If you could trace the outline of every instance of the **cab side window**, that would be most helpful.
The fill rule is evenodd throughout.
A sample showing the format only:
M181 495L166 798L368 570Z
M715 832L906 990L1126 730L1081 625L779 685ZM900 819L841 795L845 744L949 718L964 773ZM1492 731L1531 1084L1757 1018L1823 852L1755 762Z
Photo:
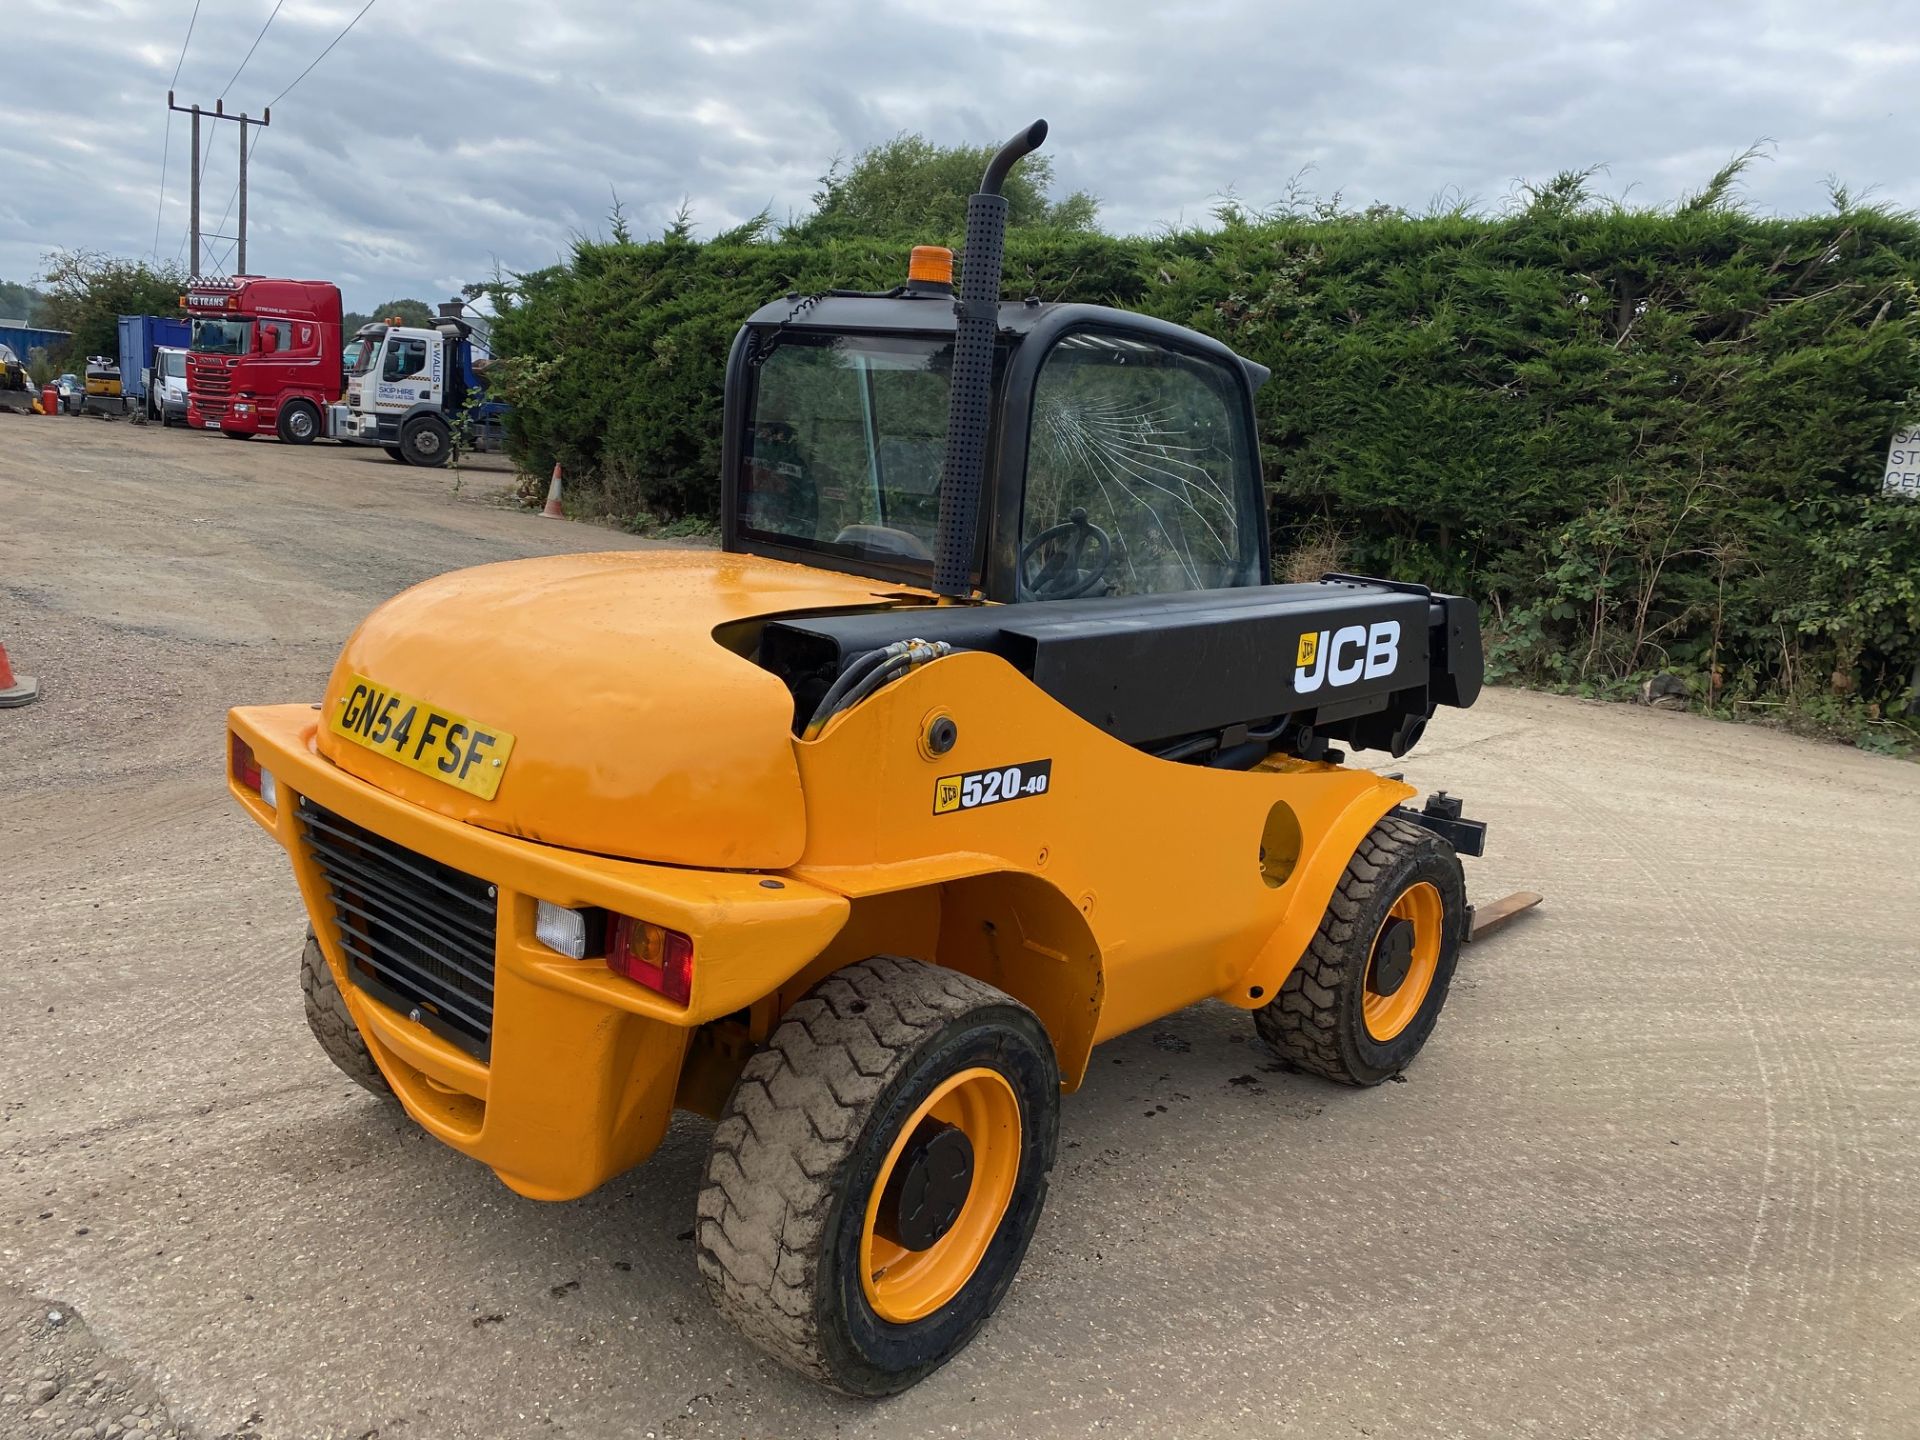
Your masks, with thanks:
M1258 584L1259 526L1264 523L1256 444L1247 430L1240 379L1219 362L1133 336L1089 331L1066 335L1049 354L1036 381L1021 534L1024 573L1049 576L1052 586L1034 589L1040 599L1073 595L1145 595ZM1064 548L1083 583L1061 584L1058 551Z
M262 353L274 354L286 352L292 348L291 326L288 322L279 320L264 320L259 322L259 348Z
M402 338L389 342L384 360L381 379L389 382L405 380L420 374L427 368L426 342L420 339Z

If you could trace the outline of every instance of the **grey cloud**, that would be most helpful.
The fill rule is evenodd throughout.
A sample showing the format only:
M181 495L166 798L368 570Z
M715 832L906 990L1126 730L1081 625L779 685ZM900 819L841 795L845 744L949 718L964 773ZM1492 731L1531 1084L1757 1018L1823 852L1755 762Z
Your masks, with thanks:
M575 233L601 231L614 192L639 232L662 227L685 196L709 234L769 206L778 219L803 210L827 162L911 128L943 142L988 140L1046 113L1059 182L1101 195L1105 225L1126 232L1200 221L1227 185L1253 204L1271 203L1306 165L1312 188L1421 209L1441 195L1499 205L1519 179L1604 162L1603 188L1650 203L1673 202L1755 138L1776 144L1746 182L1751 204L1787 212L1820 209L1829 172L1901 206L1920 205L1920 123L1907 96L1919 54L1900 4L1689 6L1658 0L1487 0L1472 7L1355 0L1336 6L1232 0L1173 5L1121 0L984 0L959 8L943 0L617 3L599 0L544 7L494 0L418 8L383 0L276 110L253 165L253 268L340 279L351 305L445 289L449 279L552 263ZM32 58L0 92L0 125L30 141L0 181L0 278L27 278L56 245L144 255L153 239L166 85L186 26L189 0L31 0L10 28L34 37ZM360 0L288 0L227 100L257 113L350 19ZM204 0L178 88L183 101L217 95L271 9L271 0ZM179 251L186 220L186 122L176 116L159 255ZM212 126L204 205L211 228L233 192L235 126Z

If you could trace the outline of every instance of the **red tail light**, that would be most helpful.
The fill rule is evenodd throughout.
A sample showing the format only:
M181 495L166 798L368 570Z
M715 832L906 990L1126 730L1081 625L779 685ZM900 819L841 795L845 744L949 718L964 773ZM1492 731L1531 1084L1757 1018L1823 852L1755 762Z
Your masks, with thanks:
M613 916L609 925L606 962L611 970L679 1004L690 1003L694 943L686 934L629 917Z
M258 792L262 789L262 770L256 756L247 743L236 733L230 732L230 766L233 778L248 789Z

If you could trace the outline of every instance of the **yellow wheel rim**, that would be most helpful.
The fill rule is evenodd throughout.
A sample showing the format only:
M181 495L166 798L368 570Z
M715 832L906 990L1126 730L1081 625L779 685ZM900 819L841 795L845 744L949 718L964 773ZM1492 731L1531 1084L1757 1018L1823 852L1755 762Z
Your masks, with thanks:
M1369 1036L1381 1044L1392 1040L1404 1031L1423 1008L1437 970L1444 920L1444 907L1440 893L1431 882L1420 881L1410 886L1395 900L1375 937L1369 953L1363 996L1363 1020ZM1404 976L1397 985L1379 978L1389 958L1382 946L1399 924L1411 927L1411 953Z
M882 1320L906 1324L932 1313L956 1297L972 1277L1006 1214L1019 1171L1022 1135L1019 1104L1011 1084L996 1070L982 1067L960 1071L939 1084L899 1130L867 1199L859 1255L865 1297ZM930 1119L959 1129L972 1146L972 1180L959 1214L948 1229L926 1250L910 1250L884 1236L877 1228L882 1198L903 1151L921 1123Z

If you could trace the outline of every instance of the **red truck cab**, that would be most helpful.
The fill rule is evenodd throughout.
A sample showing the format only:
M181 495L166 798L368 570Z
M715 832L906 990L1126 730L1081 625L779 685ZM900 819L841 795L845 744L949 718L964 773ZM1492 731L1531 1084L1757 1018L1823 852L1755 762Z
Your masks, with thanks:
M331 282L241 276L228 280L196 279L181 302L194 326L188 360L188 420L194 428L217 429L234 438L274 434L291 443L306 443L327 432L328 408L340 398L343 387L341 294Z

